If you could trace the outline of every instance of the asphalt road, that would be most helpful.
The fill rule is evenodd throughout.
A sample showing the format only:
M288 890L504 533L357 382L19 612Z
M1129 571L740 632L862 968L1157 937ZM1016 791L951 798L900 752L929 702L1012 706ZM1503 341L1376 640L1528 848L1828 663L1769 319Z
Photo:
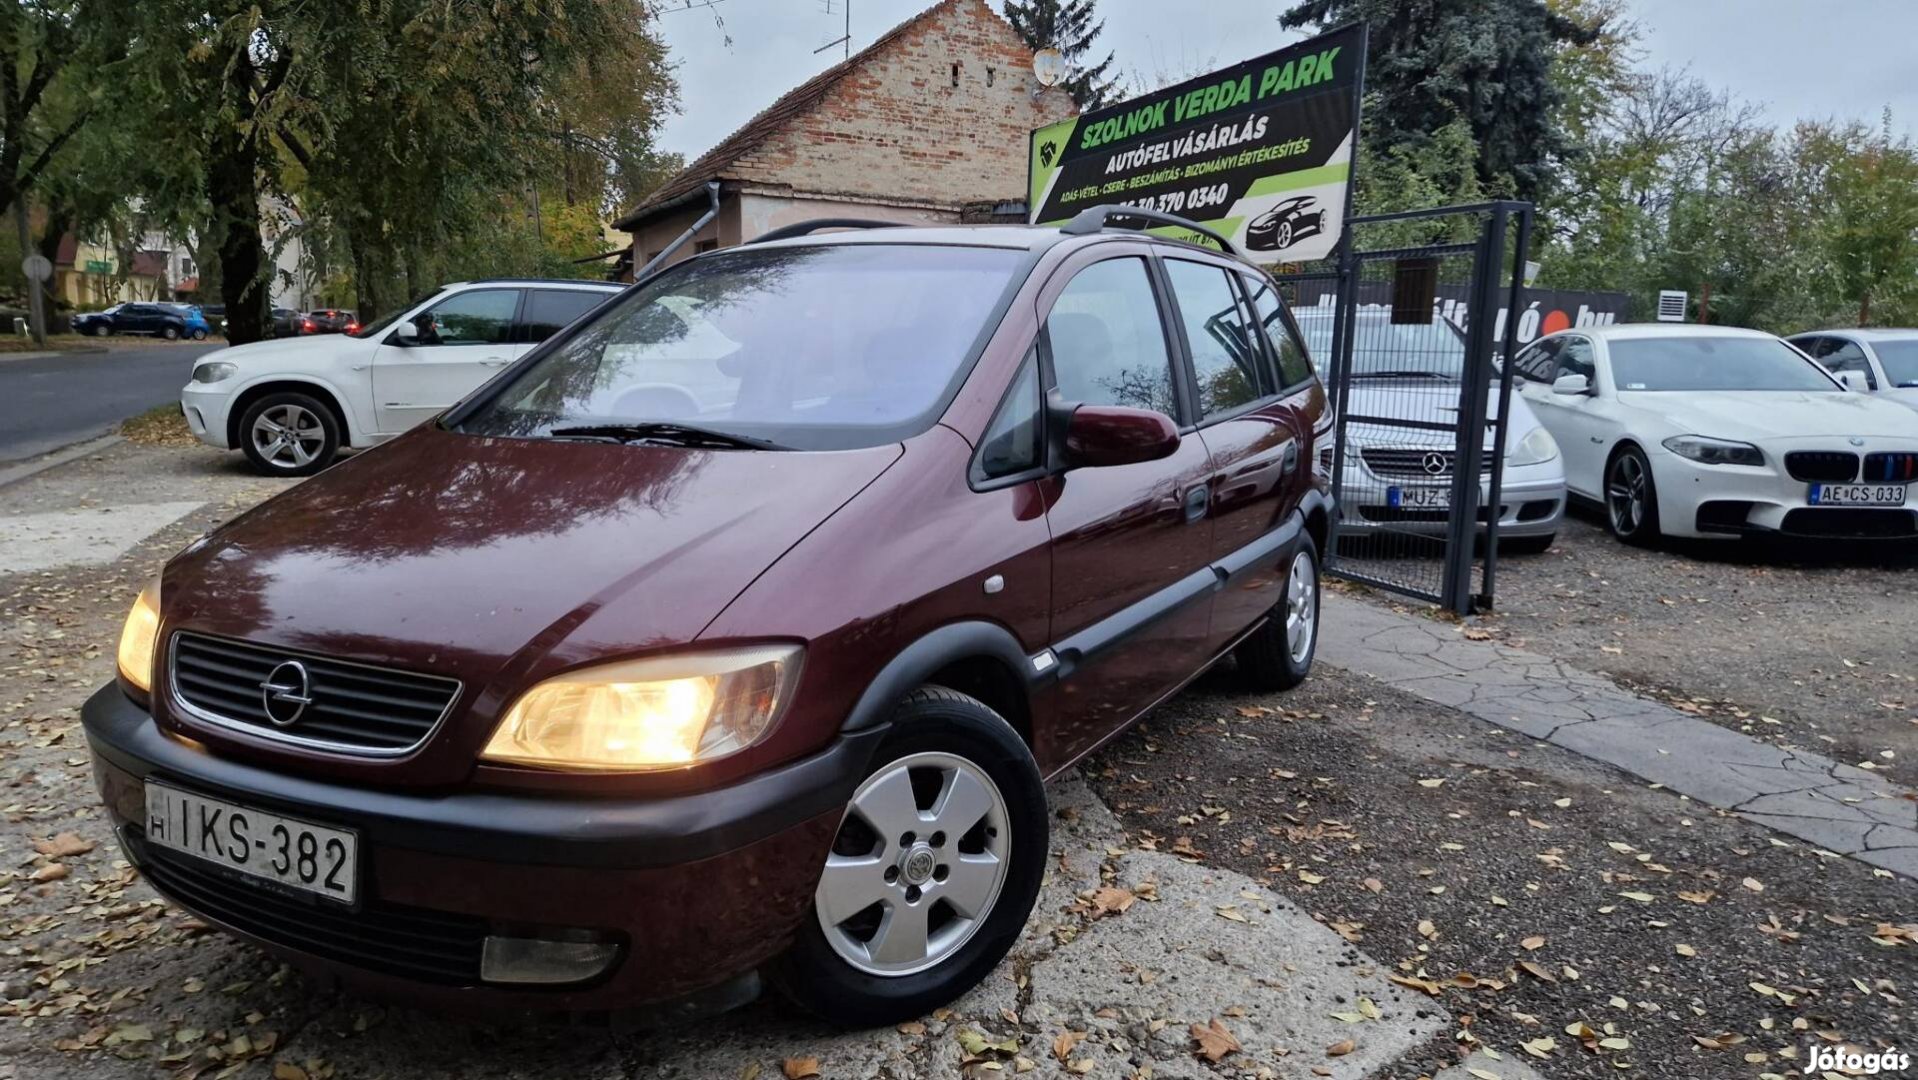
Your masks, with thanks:
M210 343L186 345L130 345L105 352L13 359L0 357L0 463L26 459L109 431L122 420L177 398L188 378L193 359L220 346Z

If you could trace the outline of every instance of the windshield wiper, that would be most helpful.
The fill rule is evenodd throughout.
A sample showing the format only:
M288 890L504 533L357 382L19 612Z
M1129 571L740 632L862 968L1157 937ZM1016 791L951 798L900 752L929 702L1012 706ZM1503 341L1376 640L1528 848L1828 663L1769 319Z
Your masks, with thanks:
M1414 370L1385 370L1383 371L1373 371L1355 372L1350 376L1355 379L1366 378L1425 378L1456 382L1457 377L1435 372Z
M790 448L768 440L716 430L668 422L628 422L568 426L552 428L547 434L555 437L606 438L621 442L692 447L767 450L786 450Z

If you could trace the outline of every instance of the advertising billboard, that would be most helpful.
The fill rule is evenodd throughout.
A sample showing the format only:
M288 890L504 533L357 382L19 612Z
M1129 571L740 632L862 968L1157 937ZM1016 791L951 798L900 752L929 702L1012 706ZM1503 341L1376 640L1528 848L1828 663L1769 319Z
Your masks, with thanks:
M1335 248L1350 204L1348 192L1359 111L1365 43L1364 27L1354 25L1183 83L1033 131L1029 153L1029 215L1034 224L1063 223L1084 209L1101 204L1133 205L1186 217L1224 234L1256 262L1293 263L1322 258Z

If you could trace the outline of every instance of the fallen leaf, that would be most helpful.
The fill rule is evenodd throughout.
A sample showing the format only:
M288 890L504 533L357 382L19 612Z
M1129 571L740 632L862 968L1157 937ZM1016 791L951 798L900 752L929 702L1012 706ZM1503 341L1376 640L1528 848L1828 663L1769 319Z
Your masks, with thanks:
M1093 894L1092 901L1095 916L1122 914L1131 907L1136 900L1136 895L1129 889L1107 886L1099 889Z
M1438 788L1445 782L1443 778L1431 778L1427 779L1419 779L1417 782L1419 786L1427 788Z
M1362 883L1362 887L1368 891L1377 894L1382 893L1384 886L1382 882L1376 878L1366 878Z
M1683 943L1679 943L1675 947L1676 954L1687 957L1695 957L1697 953L1696 949L1691 945Z
M309 1075L307 1071L294 1063L282 1060L275 1063L272 1073L272 1080L309 1080Z
M93 851L96 845L91 841L82 838L72 832L62 832L50 839L35 841L32 846L39 854L52 858L63 858L87 853Z
M787 1080L803 1080L821 1076L820 1061L813 1057L787 1058L782 1061L782 1072Z
M1535 1057L1546 1058L1555 1050L1557 1045L1555 1039L1548 1037L1541 1037L1536 1039L1520 1043L1521 1048Z
M1651 903L1655 898L1652 894L1634 891L1627 891L1618 893L1619 896L1642 903Z
M1054 1039L1052 1049L1055 1057L1062 1063L1066 1061L1075 1047L1086 1038L1087 1033L1067 1030L1062 1032Z
M1345 1039L1328 1046L1325 1050L1326 1057L1342 1057L1356 1050L1356 1041L1349 1039Z
M1229 1054L1240 1052L1243 1048L1219 1017L1214 1017L1208 1027L1195 1023L1190 1026L1190 1033L1194 1042L1194 1053L1210 1062L1217 1063Z
M1547 943L1547 939L1542 936L1530 936L1521 941L1521 947L1529 951L1535 951L1541 948Z
M1541 981L1554 984L1558 982L1557 978L1546 969L1531 961L1519 961L1517 966Z
M1503 1080L1498 1074L1486 1069L1475 1067L1468 1067L1466 1072L1477 1080Z
M897 1030L903 1034L918 1036L924 1035L927 1029L923 1023L918 1021L909 1021L897 1025Z
M1754 892L1763 892L1765 887L1759 880L1751 877L1745 877L1742 882L1743 887Z

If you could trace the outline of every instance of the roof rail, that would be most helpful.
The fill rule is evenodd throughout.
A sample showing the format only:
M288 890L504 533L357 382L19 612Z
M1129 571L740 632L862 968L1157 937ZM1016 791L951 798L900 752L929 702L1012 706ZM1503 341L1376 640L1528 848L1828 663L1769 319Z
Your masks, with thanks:
M1226 253L1239 257L1244 257L1236 246L1222 234L1205 225L1176 215L1139 207L1109 204L1101 204L1082 211L1059 229L1062 233L1070 235L1084 235L1098 233L1108 227L1108 220L1115 218L1130 218L1148 222L1188 229L1208 237L1217 242Z
M849 218L822 218L803 221L771 230L753 239L750 243L766 242L807 235L823 229L862 229L899 227L907 223L871 219Z

